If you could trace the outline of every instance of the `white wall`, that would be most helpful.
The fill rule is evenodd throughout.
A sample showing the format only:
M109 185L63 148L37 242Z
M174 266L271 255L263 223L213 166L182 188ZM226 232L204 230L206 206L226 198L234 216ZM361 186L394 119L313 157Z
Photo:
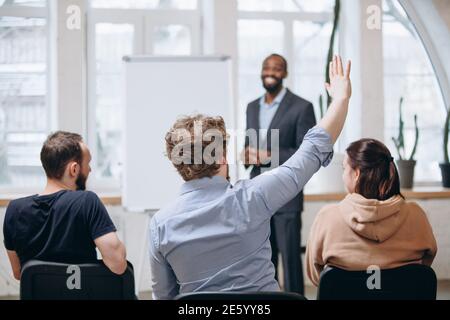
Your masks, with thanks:
M340 24L340 40L341 52L344 57L352 60L352 77L353 93L350 105L351 112L349 112L348 118L342 138L343 145L347 146L351 142L365 137L369 137L384 141L384 88L383 57L383 40L381 27L370 29L367 26L367 22L370 16L366 9L372 6L381 8L382 4L381 0L362 0L358 1L348 0L342 0L342 18Z
M53 101L56 105L57 129L84 134L86 131L86 89L85 85L86 81L86 16L87 3L86 0L58 0L51 3L51 8L56 14L57 19L50 19L50 23L54 26L53 30L52 47L53 85ZM69 19L73 15L77 16L79 12L79 21ZM68 11L68 7L78 11Z

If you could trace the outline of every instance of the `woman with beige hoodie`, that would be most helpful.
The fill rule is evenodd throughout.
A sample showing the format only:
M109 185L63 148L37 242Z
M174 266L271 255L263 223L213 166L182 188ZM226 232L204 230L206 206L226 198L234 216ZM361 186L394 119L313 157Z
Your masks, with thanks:
M344 172L343 179L348 194L342 202L324 207L318 214L311 229L306 252L307 273L314 285L318 285L321 273L325 266L332 266L347 270L366 270L370 266L374 265L384 269L390 269L413 263L431 265L437 251L436 241L426 215L419 205L413 202L406 202L400 191L400 186L398 172L392 157L387 147L379 141L372 139L364 139L351 144L347 150L343 163Z

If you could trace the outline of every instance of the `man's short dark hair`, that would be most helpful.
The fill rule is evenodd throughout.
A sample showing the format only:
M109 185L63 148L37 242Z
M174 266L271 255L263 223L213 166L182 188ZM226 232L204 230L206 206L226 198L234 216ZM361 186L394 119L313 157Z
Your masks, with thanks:
M81 164L82 158L81 142L83 141L82 137L78 134L60 131L58 131L50 135L45 142L42 148L40 156L43 167L48 178L55 179L60 179L63 177L66 166L71 161L75 161Z
M288 70L288 63L286 59L286 57L285 59L282 55L275 53L273 53L264 60L264 63L268 60L275 57L276 58L278 58L282 60L284 64L285 68L285 71L287 74Z

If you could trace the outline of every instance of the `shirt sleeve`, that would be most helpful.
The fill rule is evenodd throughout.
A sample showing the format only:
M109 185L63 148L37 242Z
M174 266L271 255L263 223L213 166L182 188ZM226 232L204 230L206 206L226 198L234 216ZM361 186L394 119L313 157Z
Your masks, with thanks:
M256 196L264 201L265 211L269 217L291 200L303 189L305 185L320 168L322 166L326 166L331 162L333 155L333 146L330 135L322 127L313 127L306 135L299 149L286 163L275 169L267 172L251 180L247 185L258 194Z
M15 209L12 203L8 206L8 207L6 211L3 225L4 245L6 249L7 250L11 251L15 251L14 238L15 230L14 219L13 221Z
M87 222L89 231L92 238L94 240L100 237L109 233L117 231L105 207L99 198L96 194L92 192L88 192L87 195L85 205L86 206L85 211L87 215Z
M172 269L164 257L159 250L159 235L155 219L151 219L149 226L149 239L150 261L152 280L152 294L154 300L173 300L179 293L179 286L175 275Z

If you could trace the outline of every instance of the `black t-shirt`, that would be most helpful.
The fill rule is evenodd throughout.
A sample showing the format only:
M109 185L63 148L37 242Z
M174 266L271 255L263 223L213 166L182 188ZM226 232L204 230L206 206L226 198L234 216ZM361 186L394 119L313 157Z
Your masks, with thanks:
M77 264L82 263L89 263L97 261L96 247L94 240L106 234L117 231L104 206L96 194L88 191L72 191L64 190L54 194L41 196L36 195L12 201L6 211L4 223L4 243L7 250L16 252L22 265L28 261L34 259L52 262L69 263Z

